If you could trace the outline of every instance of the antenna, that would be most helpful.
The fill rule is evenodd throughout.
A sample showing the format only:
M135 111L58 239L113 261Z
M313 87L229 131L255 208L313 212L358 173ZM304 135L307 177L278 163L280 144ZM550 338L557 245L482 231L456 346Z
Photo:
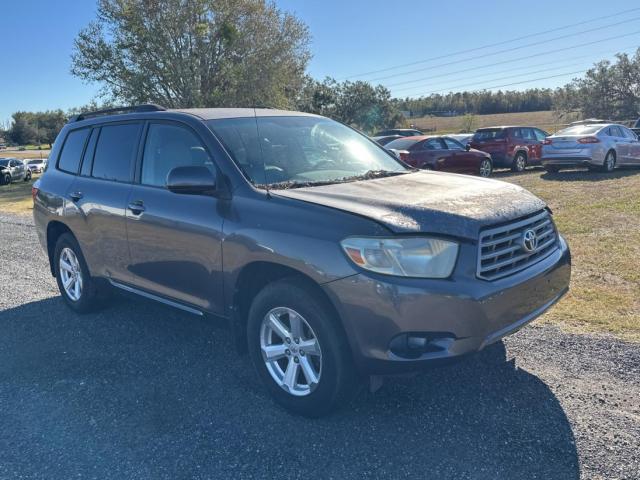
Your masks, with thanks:
M254 121L255 119L257 137L263 168L264 182L267 198L270 198L269 184L268 184L266 171L266 167L264 159L264 155L258 122L257 119L257 112L255 106L253 107L254 113Z

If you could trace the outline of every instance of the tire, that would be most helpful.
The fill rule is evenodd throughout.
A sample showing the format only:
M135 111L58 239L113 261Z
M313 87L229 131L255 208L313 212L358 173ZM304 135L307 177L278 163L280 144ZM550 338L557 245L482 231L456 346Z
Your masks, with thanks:
M292 413L310 417L318 417L328 413L350 399L357 389L358 383L347 339L332 310L319 295L296 279L285 279L267 285L253 300L249 313L247 336L249 354L259 377L276 402ZM263 353L269 347L278 358L267 361ZM294 320L303 339L296 343ZM301 348L307 346L307 353ZM269 320L275 318L277 323Z
M518 152L514 158L512 163L511 170L515 172L523 172L525 169L527 165L527 157L525 153L523 152Z
M493 171L493 166L491 160L487 158L484 158L481 162L479 166L479 168L478 175L481 177L486 178L490 177Z
M30 181L32 177L31 171L27 171L25 174L23 181L26 182Z
M614 151L610 150L605 157L603 164L601 168L601 171L607 173L611 173L615 169L616 159L616 155Z
M79 313L85 313L93 311L101 307L105 292L104 288L100 288L97 280L90 276L87 265L77 241L70 233L65 233L58 238L54 252L54 267L57 283L62 297L66 304L73 310ZM76 281L69 286L73 288L79 280L80 284L78 291L74 289L73 296L64 285L66 280L75 276ZM61 258L66 264L71 266L71 271L62 267Z
M12 180L11 175L7 173L3 177L2 184L5 185L10 185Z

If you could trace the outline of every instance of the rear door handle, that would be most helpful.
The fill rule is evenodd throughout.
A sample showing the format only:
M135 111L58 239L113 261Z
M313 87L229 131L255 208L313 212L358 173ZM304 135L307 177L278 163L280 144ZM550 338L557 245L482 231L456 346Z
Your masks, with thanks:
M145 208L143 202L139 200L135 201L133 201L129 203L128 207L134 215L138 215L145 211Z
M83 193L78 191L77 191L70 194L70 197L73 202L76 202L83 198Z

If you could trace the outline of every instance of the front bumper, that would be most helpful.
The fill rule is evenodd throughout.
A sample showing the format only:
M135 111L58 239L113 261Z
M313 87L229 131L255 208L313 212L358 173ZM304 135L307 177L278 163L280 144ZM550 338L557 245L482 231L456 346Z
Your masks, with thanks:
M558 249L541 261L525 270L508 277L494 281L486 281L475 278L475 262L468 263L475 254L475 245L467 245L461 249L457 272L448 280L409 279L363 273L325 284L324 288L338 310L350 343L357 368L364 374L390 374L416 371L435 364L449 361L480 350L486 346L516 331L536 318L558 301L568 291L571 269L570 251L565 241L560 237ZM415 359L396 355L389 346L395 338L406 333L426 336L433 339L433 348ZM459 265L474 265L469 270Z

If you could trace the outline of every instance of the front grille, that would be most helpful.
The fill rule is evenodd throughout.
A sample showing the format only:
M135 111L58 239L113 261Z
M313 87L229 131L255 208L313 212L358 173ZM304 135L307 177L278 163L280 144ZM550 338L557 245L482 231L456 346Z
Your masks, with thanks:
M484 230L480 232L477 277L487 280L493 280L511 275L528 267L540 261L552 253L557 247L557 233L550 214L545 210L525 218L500 226ZM524 233L533 229L537 238L537 246L529 251L524 247Z

